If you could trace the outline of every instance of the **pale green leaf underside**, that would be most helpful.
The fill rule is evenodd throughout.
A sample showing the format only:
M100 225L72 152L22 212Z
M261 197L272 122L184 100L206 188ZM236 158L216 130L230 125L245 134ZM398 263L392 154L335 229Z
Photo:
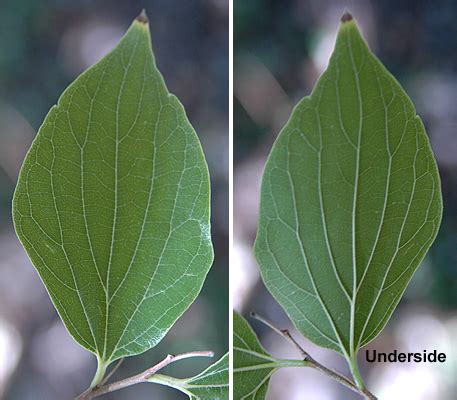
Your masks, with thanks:
M185 379L180 379L158 374L152 376L148 381L172 387L186 394L192 400L229 400L229 357L227 353L219 360L197 376Z
M209 179L207 167L199 141L178 99L169 93L152 57L148 25L136 20L114 50L70 85L47 116L24 162L13 201L13 214L16 231L30 258L37 269L67 329L81 345L98 355L103 363L144 351L157 344L198 295L213 258L209 220Z
M398 83L370 51L361 36L354 21L342 23L329 64L310 96L305 98L297 105L274 145L265 168L261 193L260 221L255 247L255 252L265 284L290 317L299 331L317 344L339 351L347 357L353 358L359 348L372 340L386 324L412 276L437 234L442 214L442 204L438 171L423 125L411 102Z
M281 361L274 358L265 351L252 329L244 318L237 313L233 313L233 376L234 400L261 400L265 398L268 388L270 377L280 366Z

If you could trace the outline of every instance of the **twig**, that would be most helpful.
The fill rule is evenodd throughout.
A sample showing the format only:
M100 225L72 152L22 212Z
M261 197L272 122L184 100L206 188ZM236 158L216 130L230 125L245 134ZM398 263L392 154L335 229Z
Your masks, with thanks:
M98 386L102 386L106 383L107 383L110 378L111 378L121 365L123 363L124 359L125 358L121 358L110 371L106 376L100 383Z
M91 389L89 389L74 399L77 400L89 400L101 395L122 389L139 383L143 383L147 382L149 378L163 368L172 363L184 359L194 357L213 357L214 353L211 351L195 351L176 355L168 355L161 361L152 367L138 374L110 384L101 384ZM108 377L101 382L106 382L114 371L111 371ZM112 369L117 369L120 363Z
M254 312L251 312L250 315L255 319L261 322L280 335L293 344L301 354L305 360L312 359L310 356L299 344L292 336L288 330L282 330L273 325L273 323L263 317L259 315Z
M283 330L278 328L270 321L251 311L251 316L270 328L288 341L299 351L302 356L304 361L307 361L307 366L315 369L323 373L346 387L370 400L377 400L377 398L365 388L360 388L351 380L347 377L322 365L311 357L308 352L304 350L287 329Z

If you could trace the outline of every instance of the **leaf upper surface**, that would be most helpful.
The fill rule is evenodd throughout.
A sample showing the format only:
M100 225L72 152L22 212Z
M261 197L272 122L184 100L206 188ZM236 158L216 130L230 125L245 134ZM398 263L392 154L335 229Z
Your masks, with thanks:
M13 215L16 231L32 262L38 271L66 327L78 343L96 354L105 363L144 351L157 344L198 295L213 259L209 220L209 175L200 143L178 99L169 93L153 58L148 25L136 19L114 50L75 80L65 91L47 116L23 164L13 202Z
M317 344L340 352L348 358L353 358L359 348L372 340L386 324L412 276L437 234L442 214L442 204L438 171L423 125L408 97L395 79L371 52L358 31L355 21L351 20L341 24L329 65L317 83L311 95L301 100L275 142L264 171L261 193L260 221L255 246L255 253L266 286L285 310L299 331Z

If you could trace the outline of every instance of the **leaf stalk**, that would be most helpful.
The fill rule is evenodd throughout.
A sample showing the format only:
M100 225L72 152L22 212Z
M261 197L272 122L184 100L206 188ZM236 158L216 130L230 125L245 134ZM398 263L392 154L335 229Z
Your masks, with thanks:
M74 399L77 400L90 400L96 397L112 392L140 383L148 382L149 378L168 365L180 360L193 357L213 357L214 353L211 351L195 351L193 352L184 353L176 355L168 355L161 361L150 368L138 374L113 383L105 384L107 380L111 377L114 372L110 373L107 378L103 379L103 375L99 380L100 384L92 387L92 386L87 390ZM112 369L117 369L120 363ZM105 366L105 372L106 370L106 364ZM98 368L96 375L97 377Z
M90 386L89 389L91 389L95 387L100 384L103 379L105 375L108 364L103 361L100 357L97 357L97 369Z

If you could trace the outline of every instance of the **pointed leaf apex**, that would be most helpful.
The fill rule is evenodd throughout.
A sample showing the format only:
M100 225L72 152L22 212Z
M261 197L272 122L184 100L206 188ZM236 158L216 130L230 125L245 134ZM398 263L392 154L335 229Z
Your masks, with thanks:
M149 22L149 20L146 13L145 9L143 8L140 14L136 17L136 21L137 21L143 24L148 24Z
M207 165L198 137L177 97L171 95L155 63L146 15L143 11L112 51L73 82L50 110L22 166L13 201L13 221L18 236L44 283L65 325L77 342L99 358L99 370L93 385L99 383L108 362L149 350L159 342L197 297L213 261L213 250L210 234L210 183ZM143 219L102 220L107 224L85 224L85 217L75 213L83 202L83 185L92 198L86 211L98 215L116 207L116 198L140 206ZM132 249L132 258L113 258L109 264L110 271L119 278L108 290L105 259L97 264L91 247L84 241L90 236L94 249L109 249L113 255L123 251L122 243L137 234L142 235ZM72 197L58 203L60 192L53 192L52 183L61 190L76 174L81 180L71 190ZM125 179L115 174L108 184L99 185L108 170L114 172L119 165L125 166L133 179ZM118 114L133 124L121 136L111 127ZM70 235L67 242L53 240L80 225L82 220L88 237ZM144 306L140 298L145 287L158 297L154 307ZM160 204L160 213L170 217L169 223L163 225L161 216L151 211L152 198ZM73 131L61 130L62 136L53 136L53 126L66 126L73 121L80 121L73 125ZM72 96L85 88L88 81L95 88L90 99L83 96ZM90 157L91 169L82 170L82 143ZM71 166L64 168L59 164L52 171L50 159L58 160L72 159ZM166 268L157 276L156 272L161 265L160 257L179 268ZM165 244L143 253L143 246L151 246L148 237ZM121 150L106 145L126 139ZM154 147L149 127L154 127L153 137L160 141L160 146ZM94 110L92 119L85 124L86 109ZM125 95L120 92L128 76L129 90ZM46 247L47 254L35 252L33 246ZM118 293L124 296L122 301L109 303ZM77 279L73 281L73 265L80 270ZM35 162L46 169L36 174ZM174 208L192 211L173 214ZM88 264L75 261L91 259L95 263ZM28 202L29 197L39 202L38 206ZM28 222L29 215L33 217L34 226ZM156 176L167 176L162 180L155 181ZM98 128L91 131L89 122ZM171 239L173 246L164 246ZM137 249L141 257L135 257ZM126 318L114 318L119 314Z
M341 18L341 22L344 23L348 22L353 20L353 16L346 10L342 16Z

